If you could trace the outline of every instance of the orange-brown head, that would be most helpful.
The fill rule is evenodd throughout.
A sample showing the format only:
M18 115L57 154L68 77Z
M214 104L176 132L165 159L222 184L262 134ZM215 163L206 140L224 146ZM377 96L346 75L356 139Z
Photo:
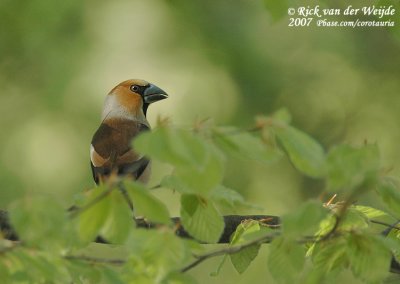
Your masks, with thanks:
M146 118L147 107L152 103L167 98L168 96L165 91L146 81L138 79L130 79L122 82L112 89L107 96L105 101L102 118L103 120L112 119L122 119L135 120L147 123Z

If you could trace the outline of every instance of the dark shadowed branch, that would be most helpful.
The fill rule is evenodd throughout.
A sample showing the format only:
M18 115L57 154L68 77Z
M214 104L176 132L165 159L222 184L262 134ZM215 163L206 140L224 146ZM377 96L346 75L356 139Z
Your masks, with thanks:
M257 220L262 222L268 226L274 227L279 225L280 220L278 216L264 215L244 215L246 216L238 215L224 215L224 221L225 225L224 230L218 242L219 243L230 243L230 237L235 231L238 225L240 225L243 221L248 220ZM180 237L193 239L188 232L186 232L184 228L180 224L180 217L173 217L172 220L178 227L176 234ZM141 219L136 219L137 226L141 228L152 228L156 226L151 223L146 222L145 220L140 218Z
M229 243L229 239L232 234L236 229L239 224L245 220L258 220L262 222L268 226L274 227L278 226L280 221L279 217L275 216L267 215L247 215L243 216L239 215L228 215L224 217L225 228L223 232L218 243ZM8 213L4 210L0 210L0 229L3 235L6 239L13 240L18 240L18 237L16 233L12 228L9 221ZM190 235L180 224L180 217L174 217L170 219L172 219L173 223L177 225L176 234L180 237L193 239ZM146 228L151 229L156 227L157 225L153 223L149 222L142 218L136 218L136 223L137 227L142 228ZM107 243L107 241L100 237L96 238L96 242L101 243Z

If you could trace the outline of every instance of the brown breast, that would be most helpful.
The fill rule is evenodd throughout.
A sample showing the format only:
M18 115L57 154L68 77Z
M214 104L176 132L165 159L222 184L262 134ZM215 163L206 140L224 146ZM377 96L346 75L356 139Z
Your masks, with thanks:
M149 130L149 127L141 123L129 120L115 119L110 119L102 123L92 138L91 159L92 167L95 180L97 183L98 174L102 174L107 175L115 168L119 174L123 168L129 167L134 163L144 159L140 155L133 150L131 146L132 141L140 132Z

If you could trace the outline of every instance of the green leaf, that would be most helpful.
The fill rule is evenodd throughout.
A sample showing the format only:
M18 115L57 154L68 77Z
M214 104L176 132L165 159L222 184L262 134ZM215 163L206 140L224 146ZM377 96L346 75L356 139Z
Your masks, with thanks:
M349 231L356 230L365 229L369 227L369 221L367 216L363 213L351 207L349 208L348 208L340 224L338 229L341 231Z
M113 190L109 197L110 199L110 207L108 216L100 232L103 237L108 241L115 244L115 243L119 244L125 241L134 225L133 216L132 212L122 194L119 190Z
M356 277L358 277L369 283L379 283L385 279L388 275L391 259L391 253L387 247L386 247L381 238L373 236L369 236L364 234L351 234L348 239L347 252L349 259L351 269Z
M164 127L160 127L150 132L146 132L142 134L134 140L134 147L140 152L158 160L169 163L178 167L185 167L189 166L197 168L201 168L205 163L207 159L207 151L205 143L201 140L199 136L191 132L184 130Z
M189 167L176 170L174 174L164 177L161 182L162 186L176 190L181 193L195 194L199 194L205 197L211 194L217 189L218 185L222 180L223 174L223 165L218 162L214 162L210 161L203 169L202 171L198 171L194 169Z
M307 175L313 177L321 177L325 175L325 154L321 145L307 134L288 125L274 127L278 139L287 153L292 163L298 170Z
M257 235L261 231L265 232L260 225L258 221L253 220L249 220L242 223L237 227L232 237L230 245L242 244L249 241L249 236ZM255 244L236 253L230 255L231 262L235 268L240 274L244 272L255 258L258 254L259 249L261 245Z
M335 225L337 219L335 215L331 214L328 214L319 224L319 228L317 232L314 235L316 238L318 240L322 238L332 230ZM313 242L309 247L306 254L307 257L311 255L313 255L315 247L317 243Z
M250 219L244 221L238 225L234 233L232 234L230 243L231 245L242 244L253 239L249 238L251 239L247 238L250 236L254 236L254 234L259 232L262 231L264 232L259 222L255 220L250 220Z
M350 206L347 210L340 223L339 226L336 230L338 232L350 232L356 230L360 230L365 229L369 227L369 221L367 215L362 211L355 208L357 206ZM318 239L322 238L332 230L335 225L337 219L334 214L330 214L324 218L319 224L319 230L313 235ZM307 256L313 255L316 244L314 242L308 249ZM335 209L334 206L330 209L334 212L341 209L338 205Z
M347 264L347 244L345 238L336 238L321 243L317 243L313 251L312 257L313 267L315 272L318 272L320 278L324 278L324 275L334 270L343 269Z
M25 272L26 270L27 274L22 274L19 276L23 278L27 277L30 281L34 279L38 283L48 283L54 282L60 271L59 267L54 262L49 260L39 251L38 251L33 255L25 249L15 249L8 254L18 264L17 269L24 272Z
M169 274L167 278L161 283L163 284L194 284L198 283L193 277L187 274L186 274L174 272L170 274Z
M224 166L222 158L218 150L214 147L208 144L208 155L206 161L204 165L200 167L188 167L190 166L179 167L175 169L175 173L179 178L185 188L190 189L193 194L199 194L206 197L214 190L217 185L221 183L223 178Z
M290 113L287 108L282 108L273 113L272 117L274 121L278 121L285 124L289 124L291 122L292 118Z
M82 241L90 242L94 240L98 234L101 228L105 222L109 214L110 208L110 199L108 195L101 197L105 192L110 190L104 186L101 186L97 188L90 191L87 200L83 206L83 208L89 206L80 213L78 217L78 234Z
M265 226L261 226L258 221L249 219L244 221L238 226L234 232L231 237L230 246L243 244L254 240L263 236L272 229ZM234 254L229 255L231 261L235 268L239 273L243 273L254 259L257 255L260 247L258 244L254 244L254 246L249 247L242 250ZM224 255L217 268L210 276L217 276L219 273L228 255Z
M354 209L362 213L369 219L376 218L384 216L388 216L388 214L382 211L375 208L370 207L366 206L357 205L353 207L355 208Z
M241 195L236 191L226 187L222 185L217 185L210 194L209 198L214 201L221 205L226 206L234 210L241 206L254 209L261 209L261 207L252 204L245 201L242 195ZM183 194L196 194L197 192L190 188L181 181L178 176L174 175L170 175L164 177L161 182L161 186L175 190Z
M170 224L171 222L169 214L165 204L152 195L143 185L135 182L125 182L128 193L132 200L134 206L135 214L143 216L152 221L157 223L166 224Z
M188 249L184 241L175 235L173 231L161 230L150 230L138 229L131 235L126 247L130 253L128 262L124 267L124 272L130 277L137 278L150 279L159 281L167 277L171 272L176 271L184 265L190 256Z
M379 152L376 145L367 145L358 148L347 145L342 145L335 147L329 151L327 159L328 179L328 188L333 191L343 189L343 188L352 189L356 188L361 185L367 180L376 176L379 170Z
M343 237L337 238L324 242L318 243L315 248L313 254L313 258L314 270L324 273L328 273L334 270L341 270L345 267L350 267L356 277L360 278L368 283L380 283L388 274L391 258L391 253L388 246L383 238L369 235L364 232L357 234L353 232Z
M399 228L400 230L399 224L396 224L396 228L391 229L389 233L384 240L387 242L387 245L390 249L397 262L400 262L400 233Z
M204 139L198 135L191 132L179 129L167 128L163 127L155 130L151 133L144 133L135 140L135 146L138 150L159 160L169 163L175 167L174 175L164 179L162 185L168 187L173 187L179 191L187 193L199 194L206 196L222 181L224 169L224 157L216 147L209 143L206 143Z
M252 159L265 164L269 165L273 162L277 161L281 157L281 153L279 151L264 143L260 138L253 135L248 132L231 127L225 127L223 128L219 128L214 130L214 140L216 144L224 153L241 158L245 158Z
M186 193L191 194L195 193L195 190L192 189L183 183L183 181L177 176L173 174L174 175L169 175L164 177L161 181L160 183L162 187L164 187L172 189L178 191L178 192L183 194Z
M324 235L331 231L335 224L337 219L335 215L333 214L328 214L319 224L319 229L316 233L315 236L319 237Z
M101 270L103 277L104 283L115 284L124 284L125 282L121 279L120 274L119 272L114 270L107 267L102 267Z
M220 204L225 205L233 209L237 209L239 206L244 207L256 209L260 209L261 208L257 206L252 204L245 201L242 195L241 195L236 191L221 185L218 185L214 190L211 195L210 198L214 201L218 202Z
M240 252L230 255L230 257L231 261L237 272L241 274L245 271L246 271L249 266L254 259L255 259L258 254L261 245L257 245L255 244L240 251Z
M298 283L299 275L303 268L305 260L305 251L304 247L292 241L284 239L283 237L279 237L272 241L270 245L270 250L268 258L268 266L270 273L276 281L278 283Z
M309 235L314 233L318 228L320 223L326 216L328 212L322 205L320 202L313 201L309 201L302 204L300 208L282 217L282 222L283 232L286 237L296 237L302 235Z
M216 243L219 239L224 228L224 221L222 217L216 209L211 201L207 200L195 195L182 194L181 199L181 218L182 224L189 234L198 240L208 243Z
M73 281L72 283L86 284L87 283L101 283L101 280L102 276L101 271L97 267L90 263L86 262L82 260L69 260L65 264L70 276ZM100 268L103 269L103 267Z
M0 263L0 279L5 283L9 283L10 274L6 265L4 265L1 261Z
M214 277L218 276L222 268L225 263L228 256L228 255L225 254L219 262L219 263L216 268L215 270L210 273L210 276Z
M28 197L13 204L10 209L10 219L12 226L16 231L21 241L32 245L51 246L64 239L64 228L67 222L67 216L63 207L54 200L49 198Z
M388 207L397 217L400 216L400 192L399 188L396 183L392 180L388 178L379 183L378 188L378 192L380 196L383 201Z

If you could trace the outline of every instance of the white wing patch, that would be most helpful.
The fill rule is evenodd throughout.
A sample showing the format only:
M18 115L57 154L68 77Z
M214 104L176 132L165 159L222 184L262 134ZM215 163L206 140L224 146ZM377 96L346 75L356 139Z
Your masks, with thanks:
M90 148L90 158L93 165L93 166L97 167L101 167L111 158L109 157L106 159L99 155L96 151L93 145L91 143Z
M131 151L129 151L118 157L118 163L120 164L129 163L133 163L140 160L140 159L144 157L145 156L137 156L139 155L135 152L130 150Z

